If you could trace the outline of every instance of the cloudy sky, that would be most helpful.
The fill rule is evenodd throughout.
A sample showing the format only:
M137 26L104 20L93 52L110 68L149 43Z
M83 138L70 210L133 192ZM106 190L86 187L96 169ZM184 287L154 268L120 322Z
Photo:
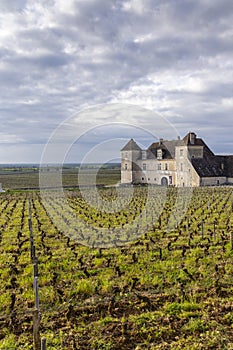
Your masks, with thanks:
M195 131L217 153L233 153L233 0L41 0L0 0L0 118L1 122L0 135L0 163L15 162L39 162L45 145L53 132L71 118L75 121L79 137L85 132L86 137L81 137L79 144L81 155L76 157L75 151L69 161L80 161L88 143L94 145L94 139L98 144L97 130L105 131L105 138L100 141L106 143L107 135L113 139L133 137L142 141L148 146L151 140L144 135L137 134L138 126L142 130L143 126L158 137L167 137L165 128L162 135L159 125L161 120L165 120L170 129L174 130L174 137L183 136L189 131ZM108 115L109 109L104 109L105 117L98 119L105 104L117 106L120 112L125 105L139 107L149 111L132 117L132 112L119 113L122 117L117 117L117 113ZM113 128L96 127L104 122L130 123L137 128L117 126ZM112 150L112 158L117 155Z

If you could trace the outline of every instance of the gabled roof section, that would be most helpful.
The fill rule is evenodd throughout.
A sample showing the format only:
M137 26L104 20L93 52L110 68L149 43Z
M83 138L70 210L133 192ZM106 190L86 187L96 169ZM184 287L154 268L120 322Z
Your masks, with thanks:
M134 150L141 151L141 149L133 139L132 139L120 150L123 151L132 151Z
M184 144L183 140L173 140L169 141L165 140L161 140L158 142L156 142L152 144L151 145L148 149L151 153L152 152L155 157L157 157L157 150L162 149L163 151L163 159L174 159L175 157L175 150L176 146L180 146L184 145Z
M197 138L195 133L193 132L189 132L183 139L184 145L193 146L202 146L204 147L203 150L205 154L210 156L214 156L214 154L209 148L205 142L200 138Z

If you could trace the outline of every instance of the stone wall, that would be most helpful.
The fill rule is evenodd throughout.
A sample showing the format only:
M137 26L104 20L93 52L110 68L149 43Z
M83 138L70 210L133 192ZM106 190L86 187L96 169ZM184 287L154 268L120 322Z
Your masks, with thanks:
M203 186L213 186L226 184L227 180L227 178L225 177L203 177L205 178L201 178L200 185Z

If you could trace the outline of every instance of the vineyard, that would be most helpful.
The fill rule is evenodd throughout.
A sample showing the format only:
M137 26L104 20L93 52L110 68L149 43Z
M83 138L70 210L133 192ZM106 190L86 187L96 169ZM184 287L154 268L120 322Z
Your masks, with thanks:
M178 221L177 207L178 189L168 188L164 194L159 188L150 204L145 203L149 189L145 187L136 187L130 204L115 212L92 208L79 190L66 190L65 194L71 213L63 208L59 198L47 192L47 207L42 199L39 191L24 191L0 193L0 271L1 275L0 296L0 349L33 349L32 325L32 316L34 308L33 267L30 254L29 209L30 205L34 243L38 260L38 273L40 312L40 333L47 338L47 348L59 350L70 349L126 349L233 349L233 189L229 187L206 188L194 189L187 207ZM113 188L98 189L99 196L111 205L118 192ZM123 232L126 227L126 231L119 240L92 234L102 229L112 232L116 229ZM83 229L83 221L92 229L90 238ZM142 228L142 234L131 237L135 228ZM158 213L153 213L153 202L157 203ZM74 226L71 236L68 228ZM74 217L80 218L74 225ZM129 189L124 188L125 196ZM106 246L102 243L106 240Z

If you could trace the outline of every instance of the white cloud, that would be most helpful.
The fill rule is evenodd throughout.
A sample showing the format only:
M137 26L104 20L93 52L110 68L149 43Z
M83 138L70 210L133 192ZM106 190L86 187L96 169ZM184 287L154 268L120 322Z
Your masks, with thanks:
M78 2L74 0L65 0L67 1L59 0L55 0L54 4L54 8L59 12L67 14L71 14L75 11L76 7L75 4Z
M5 144L16 143L20 143L25 141L24 139L19 137L18 135L14 134L8 134L0 132L0 144Z
M230 98L223 98L222 101L222 106L224 107L232 110L233 108L233 99L232 97Z
M145 2L144 4L143 0L130 0L123 3L123 9L126 11L132 11L138 14L143 14Z
M133 103L161 113L179 128L182 135L190 125L200 133L209 125L209 120L214 121L214 128L226 125L226 129L232 128L230 124L232 113L233 56L232 37L233 4L230 0L216 1L175 1L131 0L127 1L113 0L106 1L98 0L42 0L38 2L32 0L13 2L2 0L0 6L0 119L4 140L12 140L9 135L16 135L16 143L46 142L54 127L82 107L109 102ZM18 122L20 118L27 121L24 127ZM212 130L209 137L217 141ZM96 116L91 115L90 126ZM152 123L149 117L146 124ZM153 122L150 126L154 128Z

